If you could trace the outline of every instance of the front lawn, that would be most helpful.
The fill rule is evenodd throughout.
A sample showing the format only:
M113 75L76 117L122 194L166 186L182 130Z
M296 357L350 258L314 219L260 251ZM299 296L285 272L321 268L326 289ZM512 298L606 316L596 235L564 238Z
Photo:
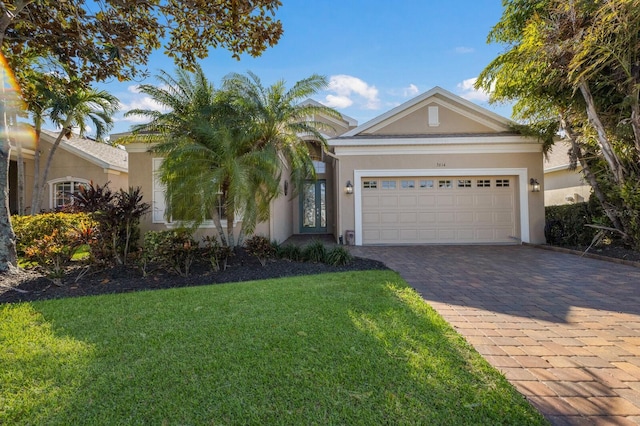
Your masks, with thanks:
M542 417L396 274L389 271L359 271L220 285L47 301L0 306L0 424L161 424L165 425L228 424L436 424L445 425L546 424Z

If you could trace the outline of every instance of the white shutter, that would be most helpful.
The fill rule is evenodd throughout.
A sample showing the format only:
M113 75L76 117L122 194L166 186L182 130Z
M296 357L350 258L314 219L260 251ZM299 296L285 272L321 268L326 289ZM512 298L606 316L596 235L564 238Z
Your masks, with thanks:
M153 164L152 163L153 172L153 185L152 208L152 219L153 223L166 223L165 216L166 205L165 196L165 187L158 178L157 174L163 161L163 158L152 158Z

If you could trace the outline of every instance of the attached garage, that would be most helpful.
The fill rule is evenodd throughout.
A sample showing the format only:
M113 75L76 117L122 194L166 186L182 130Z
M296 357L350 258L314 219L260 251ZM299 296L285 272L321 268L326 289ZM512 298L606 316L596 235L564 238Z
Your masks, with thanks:
M516 188L517 176L425 176L377 177L361 177L360 186L361 192L362 244L418 244L441 243L513 243L519 241Z
M543 179L541 141L518 133L510 121L440 88L435 88L329 141L336 163L335 178L346 190L339 191L336 235L355 235L355 245L458 244L511 244L544 242L544 217L543 192L531 184Z

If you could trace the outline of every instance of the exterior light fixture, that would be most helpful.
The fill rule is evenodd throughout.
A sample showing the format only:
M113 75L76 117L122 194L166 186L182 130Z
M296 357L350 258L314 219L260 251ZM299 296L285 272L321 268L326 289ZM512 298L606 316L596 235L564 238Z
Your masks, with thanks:
M529 183L530 183L531 188L531 192L540 192L540 185L537 179L531 178Z
M345 193L351 195L349 194L353 194L353 186L350 180L349 179L346 183L345 189Z

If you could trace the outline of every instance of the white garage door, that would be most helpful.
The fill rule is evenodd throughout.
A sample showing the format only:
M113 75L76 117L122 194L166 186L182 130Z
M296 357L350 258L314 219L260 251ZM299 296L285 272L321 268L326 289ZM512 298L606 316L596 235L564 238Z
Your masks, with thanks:
M517 177L513 176L477 176L473 177L404 177L364 178L360 181L362 198L362 230L363 244L409 244L432 243L515 243L518 237L516 222L517 213L516 196Z

